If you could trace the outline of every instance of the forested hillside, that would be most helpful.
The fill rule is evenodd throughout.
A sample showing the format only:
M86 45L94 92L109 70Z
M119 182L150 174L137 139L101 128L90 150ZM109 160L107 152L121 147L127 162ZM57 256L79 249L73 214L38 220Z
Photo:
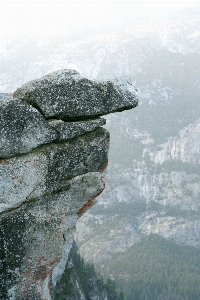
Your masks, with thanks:
M110 300L124 300L124 296L122 292L118 294L116 291L115 282L108 277L107 281L105 284L103 277L96 272L93 264L87 263L84 260L77 251L78 250L75 242L70 253L68 262L66 265L65 270L55 288L54 293L54 300L74 300L79 299L90 300L94 299L103 300L105 299Z
M151 235L128 249L124 255L124 253L114 254L111 259L105 261L101 266L101 270L106 276L112 275L116 282L118 289L124 291L128 300L156 300L195 300L199 299L200 291L199 281L200 279L200 250L188 246L186 247L175 244L157 235Z

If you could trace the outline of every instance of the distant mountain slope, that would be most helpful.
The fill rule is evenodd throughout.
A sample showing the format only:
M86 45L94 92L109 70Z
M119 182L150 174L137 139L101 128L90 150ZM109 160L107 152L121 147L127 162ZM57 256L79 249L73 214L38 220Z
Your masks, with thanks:
M84 76L91 78L104 78L132 76L139 72L146 73L146 69L152 60L150 56L154 55L154 61L157 63L153 65L155 69L163 64L163 57L156 54L156 51L163 50L173 53L179 53L181 58L187 54L198 53L200 48L199 37L200 18L198 14L180 19L176 18L172 21L168 19L151 21L136 21L133 26L116 32L102 34L76 39L71 39L62 37L38 39L37 37L24 37L9 41L2 39L0 53L1 57L0 88L1 92L11 92L22 84L28 81L39 77L53 71L63 68L70 68L78 70ZM153 73L151 77L153 81Z
M125 292L127 300L139 299L152 300L195 300L199 299L200 290L199 286L200 272L199 266L200 258L200 251L191 247L184 247L168 241L156 235L149 235L147 238L139 242L124 253L119 253L119 255L113 254L111 259L104 262L100 267L101 271L107 275L111 274L113 278L115 278L117 286L123 291Z
M200 17L198 13L190 15L189 13L161 20L157 19L153 21L139 21L131 28L121 31L68 41L64 39L50 40L44 40L24 39L13 41L3 47L1 53L1 60L0 87L2 91L11 92L28 80L34 79L60 68L71 68L76 69L85 76L91 78L114 78L135 84L138 90L139 105L135 110L107 116L107 127L111 134L111 140L109 158L109 163L106 173L106 189L95 206L81 218L77 227L76 239L81 253L85 259L99 265L106 261L113 265L113 273L118 271L114 267L114 262L119 256L121 261L125 260L126 256L132 255L134 247L145 244L152 233L160 236L153 241L159 247L160 239L165 238L167 242L178 245L200 247L200 133ZM176 293L160 291L158 300L183 300ZM187 276L186 286L191 283ZM146 295L140 298L146 300Z
M200 249L200 212L199 208L200 192L200 129L200 100L200 69L199 38L197 26L193 28L193 34L185 34L191 24L185 20L184 25L178 29L172 21L170 32L163 30L160 41L167 37L165 43L157 45L151 36L147 42L146 49L150 50L144 61L140 63L140 68L131 77L135 82L140 98L139 107L133 111L123 113L121 117L117 115L107 118L107 127L111 133L111 142L109 158L109 164L106 176L106 189L99 199L99 203L81 219L77 229L77 239L81 253L87 260L91 260L99 266L114 266L108 272L116 278L119 273L126 274L126 267L124 262L128 256L134 257L134 247L139 246L151 233L156 234L176 244L189 245ZM142 299L195 299L197 291L193 294L176 292L168 286L161 285L156 295L142 294L146 279L140 282L140 298L134 294L138 288L132 283L133 288L132 293L126 287L126 278L122 276L117 283L124 288L126 299ZM187 277L185 285L195 289L195 281ZM155 239L154 244L159 248L159 243ZM147 273L147 280L151 277L151 273ZM148 251L144 249L144 255L148 255ZM137 267L142 269L142 261ZM149 290L153 288L152 281ZM121 262L116 266L115 261ZM177 279L172 276L172 281ZM118 268L119 264L121 268L119 272Z

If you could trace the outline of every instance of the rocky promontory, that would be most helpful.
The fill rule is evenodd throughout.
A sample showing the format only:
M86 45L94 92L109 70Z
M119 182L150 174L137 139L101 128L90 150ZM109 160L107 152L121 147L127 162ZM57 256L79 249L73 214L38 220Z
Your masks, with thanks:
M0 94L0 226L0 296L1 300L14 299L18 300L29 299L52 299L52 290L63 272L73 240L77 219L94 203L96 197L104 190L104 182L101 174L107 165L109 144L109 132L101 127L106 122L101 116L110 113L133 108L138 105L136 96L125 88L110 81L96 82L82 77L76 70L60 70L25 84L12 94Z

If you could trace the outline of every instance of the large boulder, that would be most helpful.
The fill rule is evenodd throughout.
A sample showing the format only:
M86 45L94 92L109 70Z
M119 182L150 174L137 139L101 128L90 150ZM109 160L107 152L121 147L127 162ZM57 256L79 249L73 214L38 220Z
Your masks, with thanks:
M31 104L39 110L47 118L55 118L65 120L78 120L90 117L94 118L101 115L133 108L138 104L135 94L110 81L100 82L93 81L83 77L76 71L64 69L49 74L39 79L28 82L14 92L14 98L20 99Z
M21 154L26 153L42 144L50 143L57 139L58 135L57 131L50 126L46 121L44 117L33 107L29 104L18 100L14 100L11 95L1 94L0 99L0 158L9 158Z

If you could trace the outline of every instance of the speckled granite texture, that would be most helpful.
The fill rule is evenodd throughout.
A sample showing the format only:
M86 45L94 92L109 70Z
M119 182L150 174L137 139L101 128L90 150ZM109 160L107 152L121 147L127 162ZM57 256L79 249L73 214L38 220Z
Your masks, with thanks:
M26 84L16 91L13 96L9 94L0 94L0 238L0 300L8 300L48 300L53 299L52 290L63 272L73 240L77 219L91 206L95 203L97 196L104 190L104 182L101 173L107 165L109 144L109 134L107 130L101 127L106 123L99 116L107 113L135 107L137 103L136 96L109 82L97 83L84 78L77 72L73 70L61 70Z

